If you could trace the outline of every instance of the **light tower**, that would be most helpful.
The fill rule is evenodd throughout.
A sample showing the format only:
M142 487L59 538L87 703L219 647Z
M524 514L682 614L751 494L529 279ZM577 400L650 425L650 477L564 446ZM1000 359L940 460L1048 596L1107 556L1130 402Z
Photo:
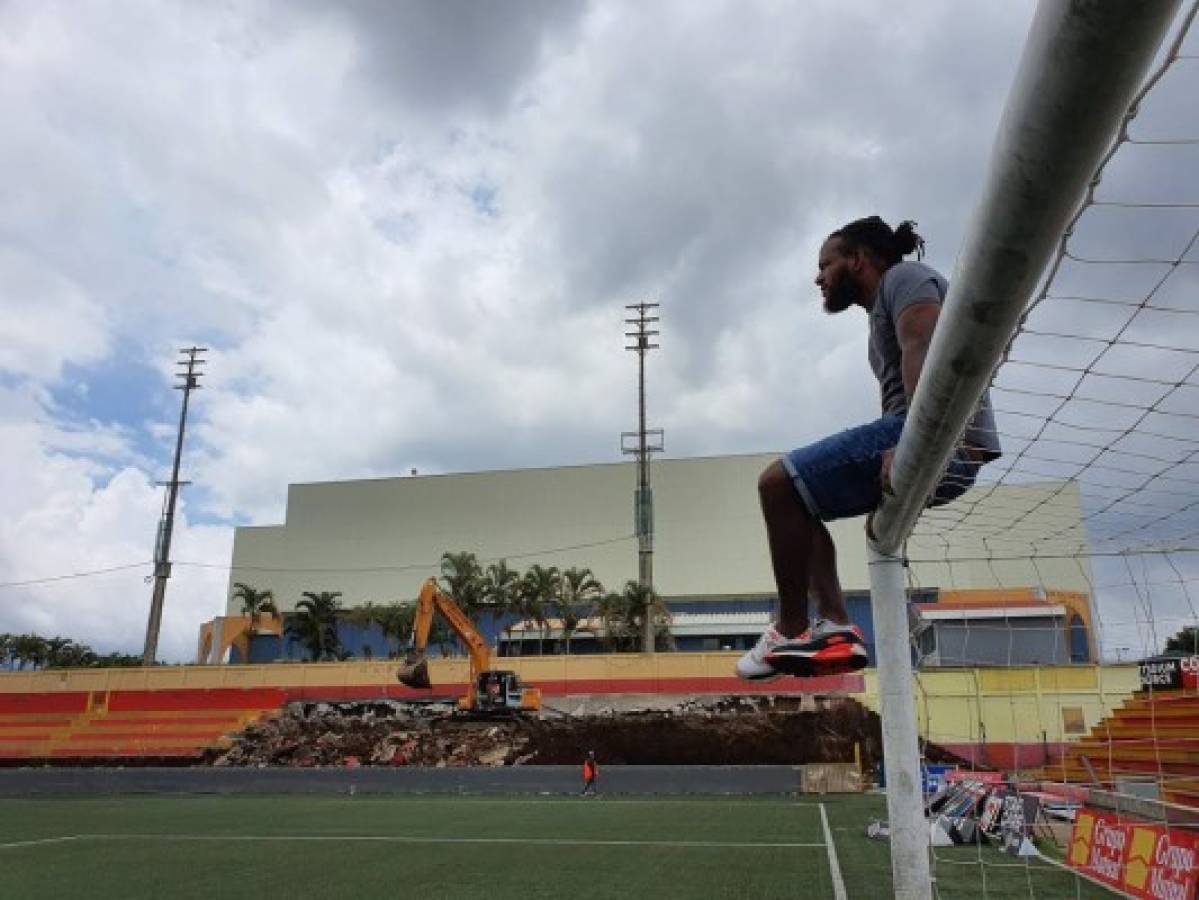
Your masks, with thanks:
M639 431L622 433L622 453L636 455L638 476L634 500L634 531L638 540L638 582L645 592L646 606L643 637L643 652L652 653L654 649L654 627L649 605L653 592L653 515L652 492L650 485L650 457L653 452L660 452L664 449L662 429L647 429L646 422L645 361L647 352L660 346L654 340L660 332L653 326L661 320L659 316L649 314L659 308L659 303L626 304L632 315L624 321L634 329L625 333L629 343L625 349L637 353L639 366L638 396L639 402Z
M168 482L162 483L167 489L155 544L154 563L154 585L144 647L143 666L153 666L155 662L167 581L170 577L171 567L169 556L179 486L188 483L179 481L180 464L190 392L199 388L200 368L207 362L201 357L208 349L194 346L180 350L181 358L178 365L184 367L175 373L180 382L174 388L183 391L183 397L171 478Z

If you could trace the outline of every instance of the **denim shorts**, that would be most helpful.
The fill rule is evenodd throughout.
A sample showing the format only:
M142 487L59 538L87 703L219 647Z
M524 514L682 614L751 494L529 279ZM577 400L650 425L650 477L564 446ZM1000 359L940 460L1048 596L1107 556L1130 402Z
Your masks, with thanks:
M884 415L880 419L833 435L806 447L795 449L783 456L782 461L806 506L812 514L825 521L855 517L872 512L881 500L880 470L883 452L898 445L904 422L904 416ZM958 498L973 485L980 464L965 458L959 450L952 458L930 501L929 506L940 506Z

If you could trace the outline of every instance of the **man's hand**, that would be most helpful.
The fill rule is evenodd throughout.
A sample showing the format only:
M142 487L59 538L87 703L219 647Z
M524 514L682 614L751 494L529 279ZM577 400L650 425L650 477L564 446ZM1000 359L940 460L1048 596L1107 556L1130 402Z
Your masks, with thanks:
M890 480L891 470L896 449L892 448L883 451L881 457L880 476L879 474L881 490L885 494L892 495L894 491Z

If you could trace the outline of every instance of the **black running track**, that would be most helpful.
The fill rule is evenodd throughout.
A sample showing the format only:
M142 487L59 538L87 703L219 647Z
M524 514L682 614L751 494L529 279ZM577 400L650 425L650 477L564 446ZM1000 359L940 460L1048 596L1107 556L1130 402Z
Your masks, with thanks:
M135 794L459 794L564 795L578 793L582 787L581 766L535 766L456 768L326 768L322 769L192 768L54 768L0 769L0 797ZM602 793L637 796L734 795L781 796L799 791L800 766L601 766L599 786Z

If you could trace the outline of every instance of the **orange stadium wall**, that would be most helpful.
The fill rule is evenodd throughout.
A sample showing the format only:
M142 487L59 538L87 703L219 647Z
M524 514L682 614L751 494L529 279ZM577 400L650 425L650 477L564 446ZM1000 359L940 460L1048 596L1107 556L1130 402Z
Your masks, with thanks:
M326 701L362 699L454 698L464 693L469 670L466 659L431 660L433 690L417 691L395 682L396 662L157 667L152 669L93 669L0 673L0 714L45 713L75 714L100 707L113 711L278 708L293 700ZM966 759L995 768L1030 768L1057 760L1068 741L1077 740L1140 688L1136 665L1123 665L921 670L915 692L921 734ZM876 671L834 679L811 680L789 679L766 685L747 684L729 676L736 653L673 653L505 658L502 662L549 697L590 694L846 694L878 710Z
M454 698L466 692L470 666L465 658L430 660L431 690L416 690L397 683L397 661L326 663L281 663L262 665L185 666L144 669L90 669L0 673L0 694L57 694L75 692L107 692L111 694L136 694L141 702L150 702L149 694L157 694L161 703L197 703L204 692L217 699L221 691L280 690L287 700ZM732 653L672 653L648 655L602 655L505 658L496 662L518 673L522 680L540 688L545 695L591 694L862 693L865 681L861 675L806 680L790 679L767 686L743 682L732 675Z

